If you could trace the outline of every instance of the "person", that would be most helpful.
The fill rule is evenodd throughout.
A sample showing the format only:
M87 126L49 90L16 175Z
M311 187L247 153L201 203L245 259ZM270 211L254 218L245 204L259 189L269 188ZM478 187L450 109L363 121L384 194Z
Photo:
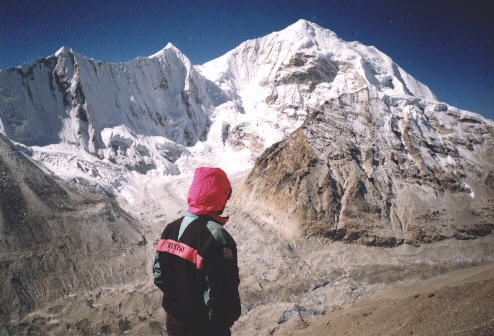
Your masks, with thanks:
M188 210L185 216L167 224L156 247L156 254L153 270L155 285L159 287L163 293L162 305L166 313L166 330L170 336L221 336L230 335L230 328L240 315L241 309L238 287L240 282L237 261L237 251L235 241L223 226L230 218L221 216L226 204L232 193L231 184L225 172L219 168L201 167L195 170L193 180L188 192Z

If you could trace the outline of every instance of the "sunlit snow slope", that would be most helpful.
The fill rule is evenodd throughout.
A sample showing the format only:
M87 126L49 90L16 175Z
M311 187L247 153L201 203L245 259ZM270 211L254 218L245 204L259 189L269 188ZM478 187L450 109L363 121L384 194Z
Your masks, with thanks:
M168 173L178 173L171 164L182 146L191 146L206 139L210 123L209 116L211 108L223 99L219 91L214 89L214 85L199 75L186 57L169 43L163 50L149 57L139 58L126 63L106 63L85 57L65 47L48 57L0 72L0 109L1 129L10 139L28 146L43 147L60 144L56 150L71 153L81 150L101 159L143 173L152 169L161 169ZM53 162L54 170L57 164Z
M152 56L139 58L125 63L107 63L84 57L65 47L48 57L16 67L0 71L0 131L14 141L29 147L33 157L63 177L81 176L116 190L134 177L142 176L155 177L190 173L196 165L220 165L230 172L249 169L257 157L269 146L288 137L312 111L343 95L368 90L370 97L382 101L386 106L409 105L407 114L414 122L423 118L413 109L435 109L438 102L428 87L416 80L375 47L341 40L335 33L305 20L300 20L285 29L244 43L222 56L203 65L193 66L187 58L171 44ZM449 109L444 103L437 110ZM380 122L389 120L385 115ZM350 127L363 127L358 123Z

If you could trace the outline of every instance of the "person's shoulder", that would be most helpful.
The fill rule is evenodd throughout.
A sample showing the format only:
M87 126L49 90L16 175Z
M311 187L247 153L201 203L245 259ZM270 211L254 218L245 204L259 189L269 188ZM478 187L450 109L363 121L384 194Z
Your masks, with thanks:
M225 228L221 225L214 221L210 220L209 220L206 225L207 229L217 242L223 245L236 245L235 241Z
M172 230L177 230L180 226L184 218L185 217L181 217L165 225L163 232L163 234Z
M166 227L170 227L182 225L181 224L184 218L184 216L181 217L173 221L168 223L166 226Z

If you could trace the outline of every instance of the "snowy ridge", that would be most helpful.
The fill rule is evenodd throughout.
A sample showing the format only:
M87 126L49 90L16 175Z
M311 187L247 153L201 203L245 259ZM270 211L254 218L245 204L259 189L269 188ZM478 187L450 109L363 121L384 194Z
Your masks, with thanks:
M176 173L176 168L170 166L167 144L171 142L171 147L190 146L205 138L210 123L209 118L213 105L224 99L214 85L197 73L188 59L172 44L168 44L164 49L148 58L139 58L126 63L106 63L85 57L66 47L62 47L52 56L0 72L0 118L2 122L2 132L12 139L29 146L43 147L49 145L59 145L56 151L64 152L70 147L69 152L73 152L73 147L92 154L98 158L144 172L158 167L170 173Z
M305 20L300 20L285 29L257 39L249 40L222 56L203 65L193 66L186 56L171 43L150 57L141 57L125 63L108 63L85 57L64 46L51 56L13 68L0 71L0 131L13 140L31 148L34 158L41 161L59 175L66 177L82 176L115 189L145 173L153 177L191 173L196 165L220 165L230 172L248 170L266 147L284 139L301 125L307 115L321 108L327 101L364 90L368 92L370 109L380 109L371 102L378 100L384 103L388 112L380 114L379 124L389 124L392 120L405 118L410 125L427 129L428 118L426 114L433 112L438 120L449 120L447 115L462 114L469 120L493 124L480 116L439 103L428 87L416 80L375 47L341 40L334 32ZM357 130L365 126L354 124Z
M246 89L250 85L267 85L277 81L282 83L284 73L292 68L303 66L310 58L315 60L312 65L322 65L316 61L323 59L342 71L340 77L324 83L335 81L335 85L323 89L334 90L336 94L344 93L348 90L356 91L364 86L372 86L389 95L408 95L435 101L435 97L428 87L413 78L397 65L387 56L372 46L366 46L357 42L346 42L338 38L335 33L316 24L305 20L299 20L294 24L281 31L272 33L259 39L249 40L222 56L203 65L200 70L205 76L218 83L226 90L241 91Z

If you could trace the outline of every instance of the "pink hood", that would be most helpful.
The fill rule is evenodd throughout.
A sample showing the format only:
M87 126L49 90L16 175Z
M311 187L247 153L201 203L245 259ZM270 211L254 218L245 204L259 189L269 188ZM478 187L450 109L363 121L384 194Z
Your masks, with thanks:
M229 217L222 217L218 214L223 210L230 195L231 189L231 184L225 172L221 168L204 167L200 167L195 170L195 172L193 180L188 192L188 211L197 215L203 214L208 215L220 223L226 223Z

